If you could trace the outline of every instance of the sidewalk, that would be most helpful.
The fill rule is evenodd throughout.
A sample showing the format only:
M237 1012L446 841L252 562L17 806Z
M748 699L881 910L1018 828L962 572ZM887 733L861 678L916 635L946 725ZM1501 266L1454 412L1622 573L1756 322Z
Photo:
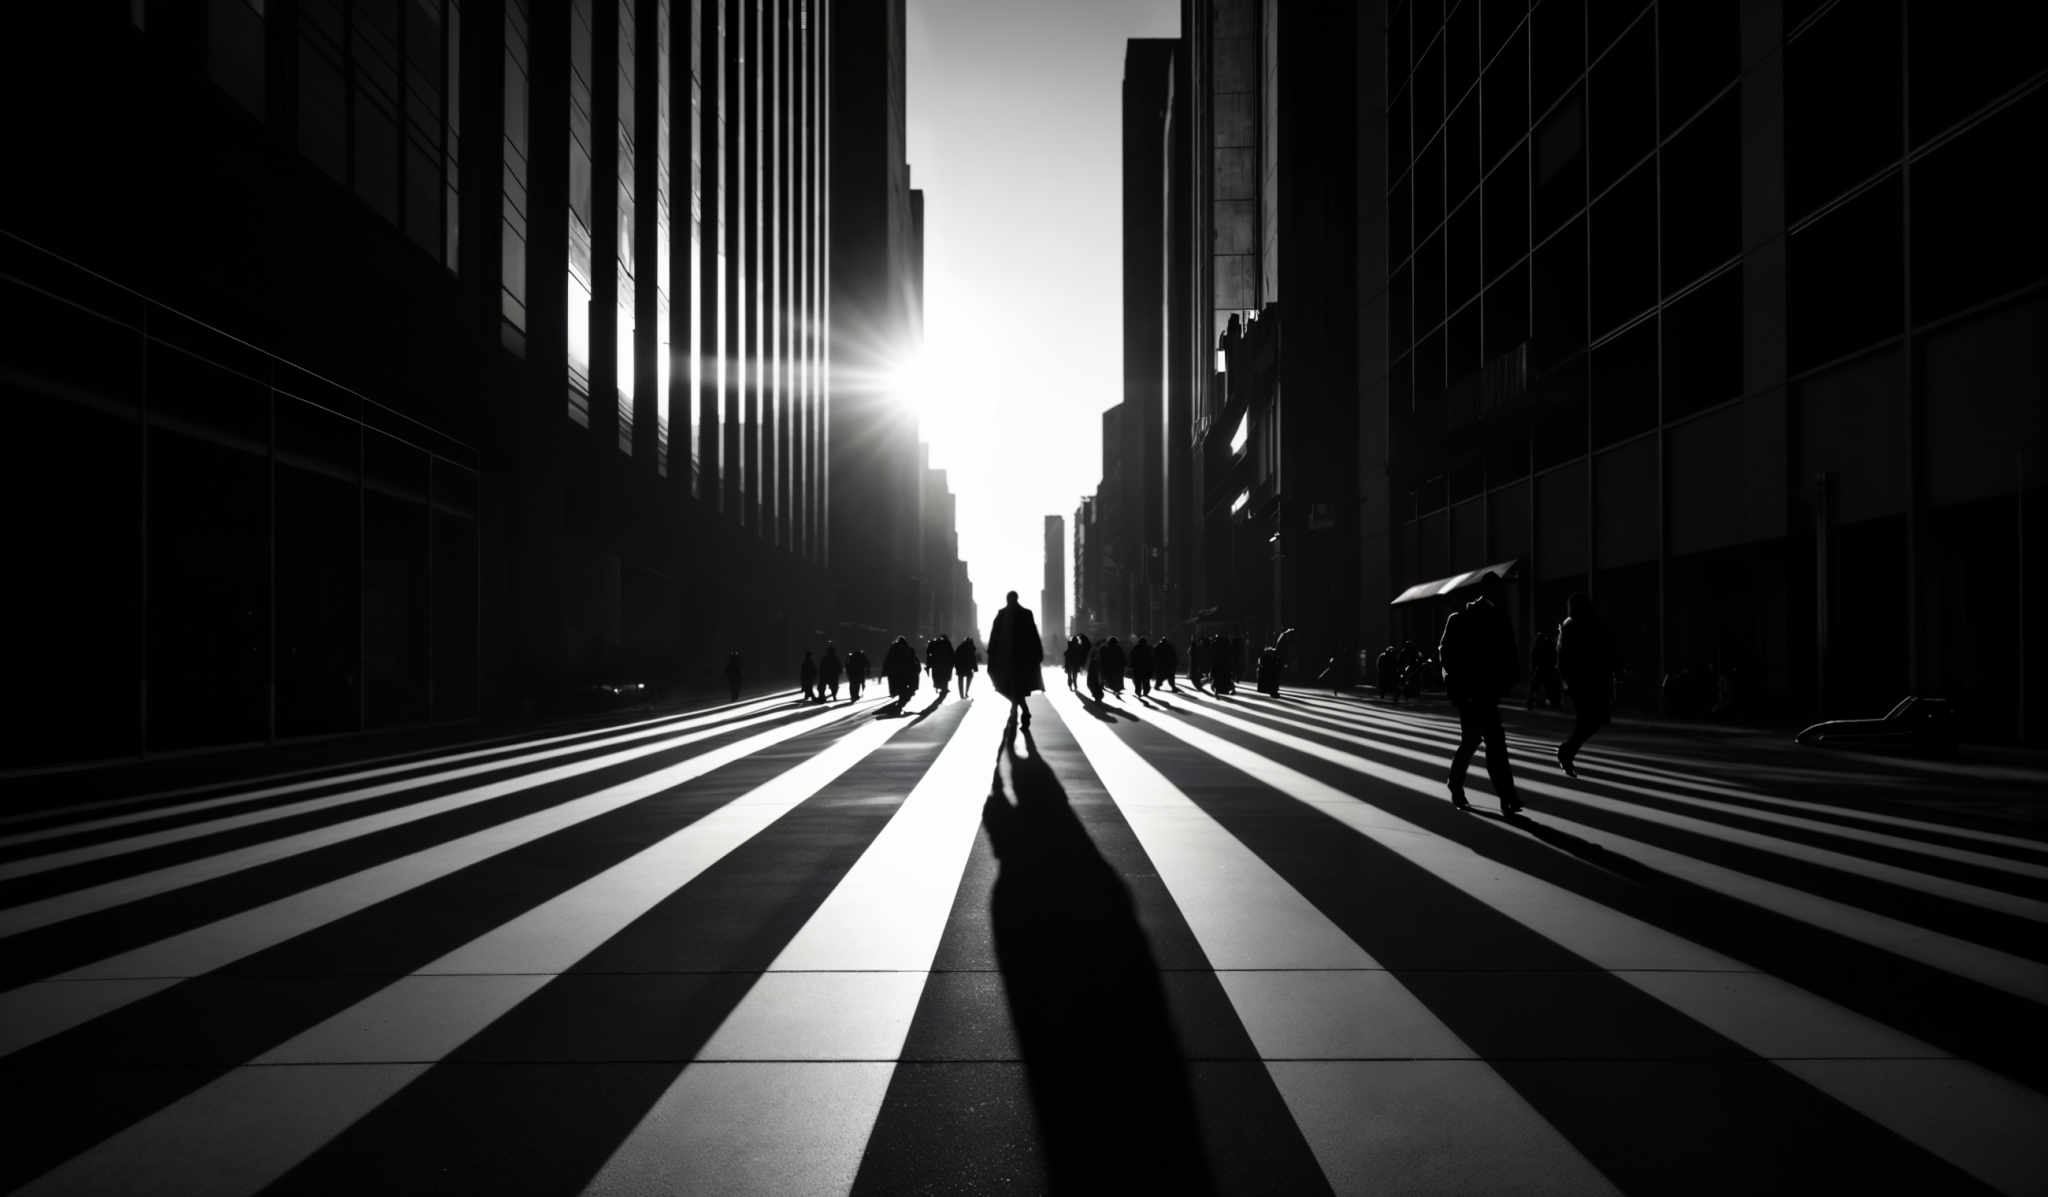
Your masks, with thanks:
M658 699L585 714L518 717L489 722L474 720L425 726L416 725L265 744L249 744L89 762L0 776L0 817L57 809L74 803L211 788L263 777L285 777L353 766L392 763L457 751L516 743L542 736L601 730L612 725L730 704L729 692L722 690L672 692ZM796 690L786 686L743 687L742 703Z

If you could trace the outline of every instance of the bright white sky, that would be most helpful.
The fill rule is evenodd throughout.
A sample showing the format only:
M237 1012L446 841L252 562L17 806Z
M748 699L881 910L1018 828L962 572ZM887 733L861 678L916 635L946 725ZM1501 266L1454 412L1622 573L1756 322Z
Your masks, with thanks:
M926 351L918 401L923 435L958 500L957 530L975 589L983 635L1009 588L1035 608L1043 581L1043 515L1071 515L1100 474L1100 412L1121 400L1121 85L1126 38L1178 35L1178 0L907 0L908 152L913 184L926 192Z

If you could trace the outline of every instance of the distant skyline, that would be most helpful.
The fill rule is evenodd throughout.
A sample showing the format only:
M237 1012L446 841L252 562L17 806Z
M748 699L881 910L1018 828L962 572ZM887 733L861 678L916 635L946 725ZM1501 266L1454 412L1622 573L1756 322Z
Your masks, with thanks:
M927 395L919 401L921 433L958 499L957 530L974 586L982 637L1008 589L1034 605L1042 582L1043 515L1071 513L1100 477L1100 412L1121 400L1121 79L1127 38L1178 36L1178 4L1169 0L907 0L907 145L913 185L926 190L925 303Z

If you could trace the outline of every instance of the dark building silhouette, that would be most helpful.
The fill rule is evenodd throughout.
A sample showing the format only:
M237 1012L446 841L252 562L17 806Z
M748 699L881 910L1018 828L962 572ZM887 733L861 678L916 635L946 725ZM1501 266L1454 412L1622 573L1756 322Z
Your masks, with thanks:
M1366 495L1364 644L1436 626L1444 600L1385 605L1415 584L1495 563L1518 562L1517 630L1557 623L1568 593L1591 591L1610 621L1632 679L1624 699L1649 704L1658 677L1685 668L1740 672L1768 706L1800 712L1878 713L1907 691L1952 696L1986 735L2040 734L2040 636L2025 636L2025 595L2040 592L2039 556L2025 536L2041 490L2044 233L2021 162L2048 117L2042 45L2015 9L1874 3L1491 5L1368 5L1359 20L1360 110L1361 476L1388 479L1391 504Z
M1256 642L1295 625L1304 662L1408 637L1433 644L1459 576L1498 567L1519 637L1558 621L1568 593L1590 591L1610 617L1625 660L1624 702L1655 707L1658 679L1683 668L1738 677L1752 711L1858 713L1910 691L1955 697L1989 735L2040 734L2040 637L2025 636L2023 598L2042 584L2025 532L2041 486L2043 235L2017 162L2042 117L2048 55L2009 12L1961 14L1917 0L1868 4L1280 4L1265 0L1185 0L1177 43L1130 42L1125 79L1125 405L1145 418L1105 415L1103 485L1075 516L1076 617L1124 632L1143 607L1128 577L1135 563L1171 625L1235 630ZM1147 468L1157 440L1158 535L1120 485ZM1138 449L1122 431L1157 416Z
M829 238L832 266L828 314L832 370L828 466L834 614L843 640L869 639L921 627L922 531L919 524L923 482L915 411L894 388L922 344L922 205L905 158L905 33L903 0L882 0L849 8L832 27Z
M1224 630L1263 644L1288 625L1299 628L1298 660L1318 660L1353 647L1359 602L1356 237L1358 225L1355 6L1337 3L1283 6L1251 0L1207 0L1183 4L1183 37L1169 55L1135 40L1126 63L1126 162L1142 162L1142 218L1127 213L1127 313L1126 374L1157 396L1163 517L1157 529L1173 622L1194 631ZM1147 88L1150 100L1134 114L1129 81L1137 63L1162 81ZM1134 256L1128 246L1134 229L1147 251Z
M1057 660L1068 631L1066 611L1068 594L1066 578L1066 526L1063 516L1054 514L1044 516L1043 563L1044 579L1037 613L1049 660Z
M1169 582L1166 553L1166 395L1169 364L1166 341L1170 215L1171 113L1174 97L1175 39L1132 39L1127 42L1122 94L1123 415L1121 425L1123 469L1102 476L1119 487L1122 522L1116 533L1127 573L1120 635L1157 635L1165 624Z
M870 52L879 27L868 7L809 0L380 0L194 4L141 0L131 5L25 5L0 20L10 110L64 110L20 125L16 151L39 179L0 198L0 286L12 318L4 349L12 626L25 631L6 767L455 721L548 708L593 683L634 680L714 688L725 651L791 662L834 621L827 480L832 436L865 435L861 394L833 406L828 319L906 276L888 255L844 258L839 240L908 187L879 154L833 153L842 108L856 149L879 124L843 97L889 96L901 130L900 2L893 58ZM915 518L914 432L902 439L899 521Z

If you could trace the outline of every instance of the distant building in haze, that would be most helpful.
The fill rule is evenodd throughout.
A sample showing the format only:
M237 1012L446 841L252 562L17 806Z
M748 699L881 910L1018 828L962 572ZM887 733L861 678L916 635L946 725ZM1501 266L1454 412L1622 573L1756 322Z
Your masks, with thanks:
M1044 516L1043 562L1044 581L1041 592L1038 622L1049 653L1056 659L1067 633L1066 626L1067 595L1066 590L1066 545L1065 522L1061 515L1052 514Z

